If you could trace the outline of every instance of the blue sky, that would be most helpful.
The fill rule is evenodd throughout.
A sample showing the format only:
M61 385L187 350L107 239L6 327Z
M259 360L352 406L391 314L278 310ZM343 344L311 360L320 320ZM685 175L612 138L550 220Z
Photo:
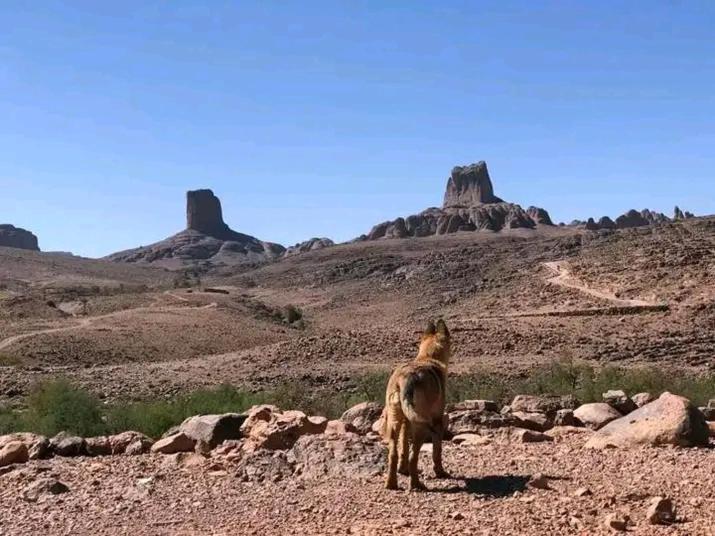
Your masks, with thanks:
M345 241L367 231L373 224L440 204L449 170L455 165L487 160L497 194L510 201L546 207L557 221L619 214L632 207L671 212L674 204L701 214L715 212L715 3L708 1L489 2L469 1L182 1L4 1L0 9L0 220L35 231L43 249L97 256L159 240L183 228L185 190L210 186L223 201L225 219L234 229L286 245L317 235Z

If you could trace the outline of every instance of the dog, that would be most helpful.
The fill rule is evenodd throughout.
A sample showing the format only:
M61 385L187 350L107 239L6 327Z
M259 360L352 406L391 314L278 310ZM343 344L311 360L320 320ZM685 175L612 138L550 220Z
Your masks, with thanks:
M417 491L426 489L419 479L418 464L420 450L425 440L431 436L433 447L433 467L437 478L449 478L442 464L442 441L445 431L444 415L446 402L446 381L448 364L451 357L451 339L449 331L444 321L440 320L436 324L430 321L421 339L418 355L413 362L398 367L390 377L386 391L383 434L389 445L388 466L385 487L391 490L397 489L397 472L410 476L409 491Z

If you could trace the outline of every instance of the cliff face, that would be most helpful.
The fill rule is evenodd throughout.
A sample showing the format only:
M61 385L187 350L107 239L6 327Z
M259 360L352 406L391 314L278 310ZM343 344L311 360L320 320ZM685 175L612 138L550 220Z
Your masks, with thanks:
M24 229L8 224L0 224L0 246L39 251L38 240L34 234Z
M553 225L548 212L542 208L530 207L525 211L520 205L505 202L494 194L493 185L485 162L481 161L475 164L454 167L447 182L442 208L431 208L415 215L381 223L375 226L363 239L370 240L393 238L418 237L456 233L462 231L500 231L504 229L534 228L538 225Z

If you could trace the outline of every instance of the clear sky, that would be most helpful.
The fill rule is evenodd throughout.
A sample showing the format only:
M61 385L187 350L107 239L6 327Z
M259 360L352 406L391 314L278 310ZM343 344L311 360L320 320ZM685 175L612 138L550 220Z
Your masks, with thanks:
M369 230L373 224L440 204L449 170L455 165L487 160L497 195L509 201L546 207L557 221L619 214L630 208L651 208L671 213L675 204L700 214L715 213L715 1L693 1L417 1L125 0L121 2L4 0L0 9L0 220L34 230L42 248L98 256L162 239L185 227L184 191L209 186L222 199L225 219L236 230L288 245L317 235L345 241Z

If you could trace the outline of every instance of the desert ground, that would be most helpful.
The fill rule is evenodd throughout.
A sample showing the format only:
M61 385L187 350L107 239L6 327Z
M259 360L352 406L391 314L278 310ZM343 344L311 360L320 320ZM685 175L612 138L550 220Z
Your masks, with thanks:
M456 348L452 372L463 375L475 370L493 370L505 375L522 374L536 364L562 359L579 359L593 364L650 365L700 371L713 369L712 349L715 345L715 219L700 219L610 233L585 233L561 227L498 233L460 233L448 236L345 244L254 267L211 267L190 282L193 288L180 288L176 271L6 249L0 251L3 289L0 293L0 402L23 396L34 382L59 373L107 398L150 398L225 382L257 389L294 379L318 385L349 388L351 378L360 371L385 370L415 354L417 335L428 318L444 317L454 331ZM279 311L288 306L300 308L303 317L298 324L286 324Z
M27 394L40 381L61 376L107 401L152 400L226 383L258 391L291 382L309 389L348 392L362 373L390 370L395 364L413 358L425 320L441 317L450 325L455 346L450 375L492 374L497 382L525 376L535 367L563 359L575 359L597 367L615 364L626 367L654 366L678 374L709 374L715 369L715 218L701 218L644 228L594 233L560 227L343 244L256 266L207 266L185 273L144 266L0 248L0 404L21 409ZM428 452L422 455L428 493L393 492L383 490L382 462L367 463L348 457L345 466L312 459L300 473L281 475L284 454L271 453L257 463L267 473L259 479L246 477L245 461L226 453L56 458L32 461L0 470L0 535L40 534L608 534L607 516L629 517L628 533L712 535L715 459L711 448L641 448L598 451L582 448L591 432L582 429L547 442L525 443L496 432L474 445L445 444L445 463L454 479L429 479ZM656 527L644 520L650 500L665 495L677 506L677 523ZM33 493L37 483L57 480L67 487L66 493ZM546 485L529 484L541 473Z

